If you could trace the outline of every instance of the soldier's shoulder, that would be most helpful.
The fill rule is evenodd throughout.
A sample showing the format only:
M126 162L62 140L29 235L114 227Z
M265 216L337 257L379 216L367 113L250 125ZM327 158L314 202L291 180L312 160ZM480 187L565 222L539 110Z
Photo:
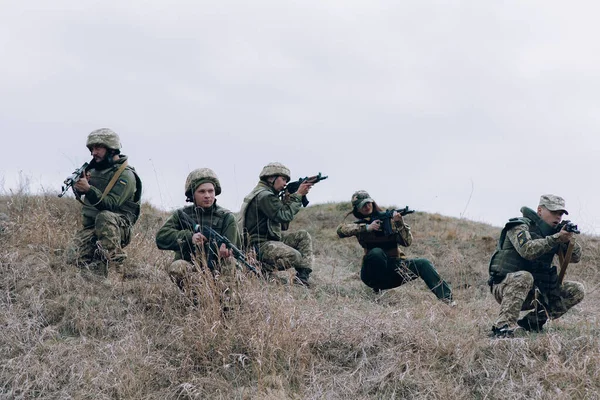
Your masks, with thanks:
M195 207L192 203L191 205L185 206L175 210L173 213L184 212L189 214L193 212L195 208Z
M531 223L531 220L527 218L523 217L515 217L510 219L509 219L505 226L506 229L513 229L524 225L528 227Z
M257 195L256 193L256 198L260 200L261 199L269 197L275 197L277 196L273 191L268 189L269 188L265 188L263 189L258 191Z
M230 210L227 208L221 206L217 204L216 206L216 210L224 215L230 215L234 216L234 213Z

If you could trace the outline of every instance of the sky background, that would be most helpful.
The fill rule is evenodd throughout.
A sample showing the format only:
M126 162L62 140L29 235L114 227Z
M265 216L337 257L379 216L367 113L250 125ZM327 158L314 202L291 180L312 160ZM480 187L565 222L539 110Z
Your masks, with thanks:
M219 175L223 189L217 203L237 212L245 195L255 186L262 166L276 160L290 167L293 179L322 172L330 178L314 187L308 196L311 204L348 201L355 190L366 189L378 203L501 225L524 205L535 208L542 193L563 195L572 220L587 233L600 234L600 187L597 176L600 147L600 24L596 23L600 5L592 2L534 1L355 1L351 0L157 1L18 1L0 0L0 130L4 147L0 159L0 191L10 194L26 181L31 192L59 191L64 178L91 157L85 146L88 133L105 126L120 134L123 150L144 181L144 200L167 211L185 205L184 184L187 174L195 168L210 167Z

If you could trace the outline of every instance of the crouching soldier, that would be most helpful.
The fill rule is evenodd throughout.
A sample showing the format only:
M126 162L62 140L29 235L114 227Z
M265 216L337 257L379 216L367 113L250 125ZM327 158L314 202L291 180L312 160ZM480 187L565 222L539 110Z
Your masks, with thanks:
M502 231L497 248L491 259L489 269L490 277L489 282L492 294L501 306L499 316L492 328L492 335L498 337L511 336L517 328L522 328L529 331L541 331L548 318L553 319L559 318L575 305L582 301L584 296L584 288L581 283L567 281L563 283L559 282L556 266L551 265L556 254L562 259L571 253L570 262L577 263L581 256L581 246L575 239L574 233L568 231L567 225L561 222L563 215L568 214L563 197L552 195L542 195L536 212L526 206L521 208L523 217L511 218ZM521 310L529 312L519 320Z
M162 250L171 250L175 252L174 259L168 269L169 276L184 291L188 290L187 284L193 274L197 274L203 269L208 269L219 273L224 266L233 266L232 252L224 243L217 247L214 241L210 242L201 232L195 232L192 225L207 226L230 241L236 247L240 248L240 239L234 215L231 211L217 205L216 198L221 192L221 186L218 178L214 171L208 168L203 168L190 171L185 183L185 191L186 201L194 204L174 211L157 233L156 240L157 247Z
M305 230L287 233L282 232L287 224L292 221L302 207L302 197L308 193L313 184L305 181L299 187L297 191L284 200L280 199L279 193L283 191L290 179L290 170L282 164L277 162L272 162L263 167L259 175L259 181L255 188L245 197L237 219L238 226L244 237L245 247L255 250L267 273L277 270L285 270L291 268L296 270L295 282L308 287L314 261L311 235Z
M86 145L93 158L85 172L72 187L82 205L82 218L83 228L75 234L66 251L67 263L75 264L79 267L87 269L106 277L110 266L119 268L127 257L123 249L129 244L132 236L132 229L140 214L142 187L142 183L134 168L128 164L127 156L120 154L121 145L119 136L111 130L106 128L93 131L88 136Z

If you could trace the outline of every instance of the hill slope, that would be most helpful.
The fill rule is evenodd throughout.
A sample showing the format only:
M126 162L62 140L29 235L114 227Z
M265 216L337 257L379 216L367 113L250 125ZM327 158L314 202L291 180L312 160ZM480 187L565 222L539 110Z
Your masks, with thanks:
M598 398L600 365L597 315L600 249L597 238L581 236L585 254L581 263L570 267L566 278L586 283L587 299L560 320L550 322L544 334L525 334L512 340L494 340L486 337L499 309L486 286L488 261L500 229L488 225L419 212L405 218L413 229L414 243L407 251L410 257L428 257L453 287L458 306L453 309L436 300L420 280L376 295L358 279L362 251L354 238L339 240L334 232L349 207L348 203L311 206L301 211L290 229L307 229L315 240L316 261L313 288L261 281L241 273L231 280L199 278L200 302L196 307L169 279L164 271L173 255L156 249L153 238L166 215L145 204L130 247L127 276L111 272L108 280L90 280L62 262L62 251L77 227L80 206L72 199L16 195L0 199L0 211L10 218L0 236L0 356L3 364L0 374L0 398L155 399L230 398L287 399L324 398L332 399L401 398L453 399L494 398ZM233 301L233 309L223 316L220 299L224 290Z

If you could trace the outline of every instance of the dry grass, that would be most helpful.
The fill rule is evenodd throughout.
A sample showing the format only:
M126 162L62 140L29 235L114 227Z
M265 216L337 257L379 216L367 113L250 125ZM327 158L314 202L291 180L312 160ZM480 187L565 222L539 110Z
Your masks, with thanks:
M544 399L599 398L600 356L597 319L600 249L598 238L581 237L585 247L583 263L568 270L568 278L585 282L588 292L585 301L560 320L549 322L546 334L525 334L512 340L493 340L486 337L498 309L486 286L487 264L500 229L488 225L419 212L406 218L413 228L415 241L408 255L429 258L453 286L459 306L452 309L438 302L419 280L377 296L358 280L360 249L355 239L338 240L334 231L350 204L324 204L303 209L291 229L306 228L315 240L316 263L313 289L264 282L243 273L217 282L202 276L197 283L202 295L197 307L171 283L164 269L173 255L155 249L154 236L166 215L146 205L128 250L130 279L111 272L108 281L89 280L62 263L62 251L79 223L79 205L74 200L17 193L0 198L0 212L10 217L0 237L0 358L0 398L147 399L372 399L412 398L417 399ZM221 300L226 287L235 307L224 315Z

